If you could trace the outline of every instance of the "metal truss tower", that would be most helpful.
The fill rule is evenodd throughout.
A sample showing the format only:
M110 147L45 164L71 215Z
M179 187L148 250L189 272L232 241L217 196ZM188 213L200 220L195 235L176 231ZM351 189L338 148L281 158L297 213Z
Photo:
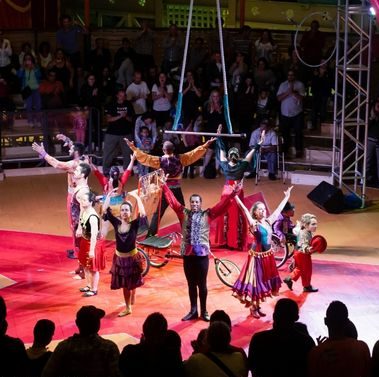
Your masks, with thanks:
M370 4L365 0L351 2L351 0L338 0L338 5L336 25L336 57L335 80L333 148L332 172L335 183L341 188L354 193L362 199L362 208L365 204L366 178L366 152L369 115L369 97L371 58L371 39L373 18L370 14Z

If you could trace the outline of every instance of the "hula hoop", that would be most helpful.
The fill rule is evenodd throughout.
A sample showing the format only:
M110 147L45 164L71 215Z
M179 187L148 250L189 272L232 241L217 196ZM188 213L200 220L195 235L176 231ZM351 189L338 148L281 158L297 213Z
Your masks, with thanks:
M302 26L306 20L307 20L311 17L318 15L324 16L327 15L327 12L313 12L303 18L303 19L297 26L294 38L294 50L298 58L301 62L303 64L309 67L313 68L317 68L329 62L335 53L336 51L337 45L336 43L330 55L327 59L323 59L323 63L322 63L315 65L310 64L305 62L301 57L298 51L297 46L297 39L299 31L299 30ZM334 27L337 36L337 31L336 24L335 22L331 21Z

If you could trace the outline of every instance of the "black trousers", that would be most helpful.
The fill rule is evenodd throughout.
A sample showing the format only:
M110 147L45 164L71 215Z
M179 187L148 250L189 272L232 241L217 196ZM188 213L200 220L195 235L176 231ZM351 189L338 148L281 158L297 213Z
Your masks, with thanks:
M184 256L184 261L183 265L188 287L189 298L190 298L191 311L197 311L197 300L198 292L199 290L200 308L202 314L206 311L206 303L208 290L207 289L207 277L209 266L209 260L208 256Z
M158 227L160 220L164 214L168 206L168 204L164 195L163 193L162 195L160 212L160 214L158 209L154 214L153 214L149 228L148 232L148 236L152 236L157 234L158 231ZM183 194L181 188L182 187L173 187L175 188L170 188L175 197L180 203L184 205L185 204ZM158 215L159 213L159 217L158 219Z

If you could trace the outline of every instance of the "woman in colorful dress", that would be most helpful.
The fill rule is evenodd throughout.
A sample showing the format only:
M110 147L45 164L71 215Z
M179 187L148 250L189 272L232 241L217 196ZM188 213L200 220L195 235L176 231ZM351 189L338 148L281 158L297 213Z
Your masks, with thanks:
M112 274L111 283L111 289L113 290L122 288L125 301L126 308L118 314L119 318L132 313L132 306L135 301L136 288L143 286L142 270L143 272L142 259L136 247L136 240L140 219L140 217L145 217L145 211L141 200L135 191L128 193L136 199L139 214L132 220L133 206L131 202L125 201L120 208L120 219L114 216L109 206L112 194L118 190L116 188L108 194L104 202L103 207L104 212L103 219L110 222L114 226L116 241L116 248L110 273Z
M292 186L285 191L285 197L271 215L267 217L265 204L259 201L254 204L250 212L237 196L235 199L245 215L254 238L248 257L242 269L239 277L233 287L233 296L239 299L245 306L250 308L251 313L254 318L259 318L267 315L261 310L260 305L266 298L278 295L281 282L271 247L272 225L278 217L290 197Z
M81 266L83 266L87 286L79 289L83 294L84 297L89 297L97 295L99 279L99 271L105 268L104 260L104 256L96 246L100 227L100 219L93 206L96 198L95 194L88 190L77 198L81 209L78 229L77 234L81 234L78 258Z

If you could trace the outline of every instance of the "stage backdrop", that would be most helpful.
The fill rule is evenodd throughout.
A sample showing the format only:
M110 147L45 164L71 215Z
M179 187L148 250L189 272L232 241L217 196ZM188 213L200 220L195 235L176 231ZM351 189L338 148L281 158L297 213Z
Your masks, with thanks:
M32 0L0 0L0 25L1 29L30 29L32 26L31 10Z

